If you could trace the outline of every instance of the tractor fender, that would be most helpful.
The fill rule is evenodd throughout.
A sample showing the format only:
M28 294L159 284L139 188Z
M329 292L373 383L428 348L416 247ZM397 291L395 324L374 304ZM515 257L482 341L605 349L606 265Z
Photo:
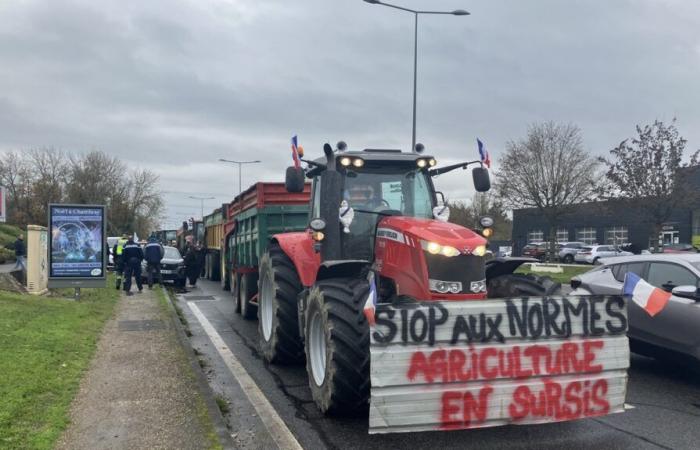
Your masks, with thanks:
M316 277L316 281L332 278L354 278L359 277L364 269L368 267L371 263L366 260L338 260L334 261L325 261L320 266Z
M320 265L320 254L315 252L313 246L313 241L309 232L289 232L272 236L271 242L277 243L294 264L296 270L302 285L305 287L309 287L314 284Z

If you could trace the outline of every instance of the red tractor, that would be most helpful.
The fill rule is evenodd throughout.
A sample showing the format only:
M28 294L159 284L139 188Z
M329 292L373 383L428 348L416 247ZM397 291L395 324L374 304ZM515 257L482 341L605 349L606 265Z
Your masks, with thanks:
M308 231L274 235L259 264L258 309L260 343L265 359L273 363L293 363L305 360L313 399L324 413L346 414L366 410L370 393L369 326L363 310L371 290L378 303L482 300L487 298L486 239L479 233L446 221L446 208L438 204L439 193L431 180L435 176L473 165L472 174L476 191L483 192L490 189L489 173L477 160L437 168L434 157L394 150L345 151L345 144L339 143L337 150L325 143L325 157L307 163L306 171L289 166L286 175L286 187L289 192L302 192L305 176L313 180ZM523 277L516 283L494 284L500 295L523 293L542 294L537 281ZM495 271L494 275L509 273L520 263L514 262L508 270Z

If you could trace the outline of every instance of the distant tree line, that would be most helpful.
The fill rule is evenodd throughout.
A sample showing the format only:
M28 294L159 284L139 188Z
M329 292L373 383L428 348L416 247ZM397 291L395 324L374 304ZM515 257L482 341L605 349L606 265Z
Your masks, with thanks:
M480 220L483 217L488 216L494 219L494 223L493 227L494 235L488 239L510 241L512 233L512 222L508 216L505 207L493 191L484 193L476 193L470 203L460 201L448 202L450 209L450 222L461 225L473 230L477 230L481 229Z
M107 208L107 227L109 236L135 232L144 236L157 227L164 210L163 198L158 186L158 176L150 170L131 168L121 160L100 151L92 151L88 153L73 153L47 148L24 151L12 151L0 153L0 184L6 186L8 221L22 227L28 224L47 225L47 204L53 203L104 204Z
M552 232L546 238L554 244L557 226L562 218L581 203L603 200L615 200L617 205L628 205L642 212L639 220L649 225L650 240L655 248L663 224L668 220L675 209L696 205L700 199L697 189L687 182L687 167L698 165L700 151L695 152L684 162L685 139L680 136L673 120L669 126L658 120L650 125L636 127L637 136L624 140L610 151L610 157L594 157L584 147L580 129L572 124L561 124L553 122L537 123L530 126L524 139L508 142L505 153L499 160L499 168L495 175L495 192L499 203L508 209L535 208L546 220Z

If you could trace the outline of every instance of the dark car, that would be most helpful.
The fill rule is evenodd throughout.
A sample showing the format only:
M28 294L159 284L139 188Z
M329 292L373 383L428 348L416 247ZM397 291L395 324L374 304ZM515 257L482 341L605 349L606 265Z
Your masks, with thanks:
M184 287L186 278L185 277L185 269L184 260L177 248L169 246L164 246L164 257L161 262L161 273L164 283L172 283L177 287ZM142 263L142 276L147 278L147 265L144 260Z
M522 252L521 251L523 257L528 257L535 258L541 261L545 259L547 251L547 243L530 243L523 247Z
M628 302L629 328L628 334L632 351L650 356L673 358L683 361L694 361L695 365L700 368L700 268L700 255L695 253L683 254L656 254L627 256L601 259L601 266L571 279L571 285L574 290L570 295L620 295L626 273L632 272L638 275L652 285L673 294L665 308L652 318L639 305L633 302Z

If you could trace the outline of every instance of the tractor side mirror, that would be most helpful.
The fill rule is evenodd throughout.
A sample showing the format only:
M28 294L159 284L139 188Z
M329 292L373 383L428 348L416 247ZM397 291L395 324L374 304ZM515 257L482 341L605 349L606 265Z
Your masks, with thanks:
M285 186L287 191L291 193L299 193L303 192L304 188L304 174L302 169L291 166L286 169Z
M486 192L490 190L491 185L490 180L489 173L487 169L483 167L477 167L472 170L473 181L475 188L477 192Z

